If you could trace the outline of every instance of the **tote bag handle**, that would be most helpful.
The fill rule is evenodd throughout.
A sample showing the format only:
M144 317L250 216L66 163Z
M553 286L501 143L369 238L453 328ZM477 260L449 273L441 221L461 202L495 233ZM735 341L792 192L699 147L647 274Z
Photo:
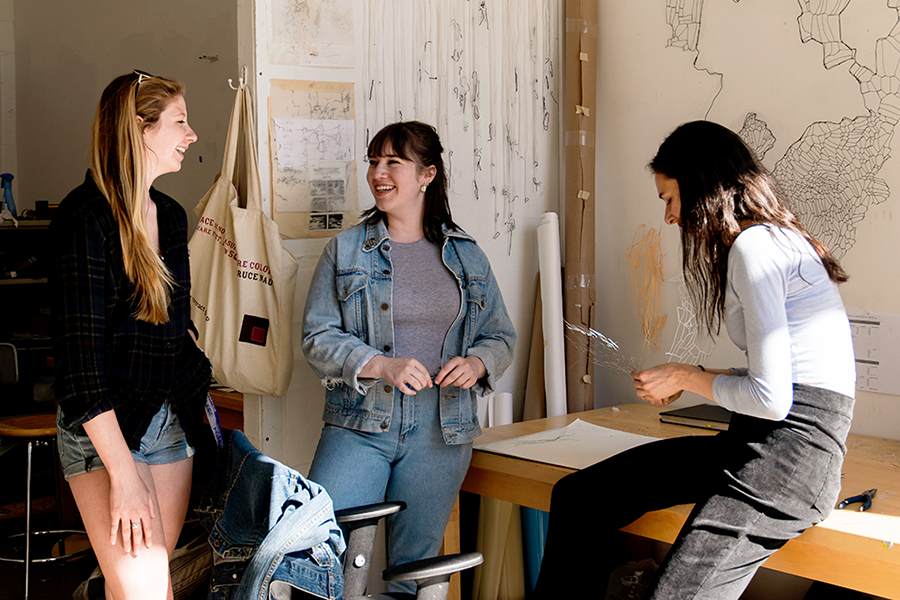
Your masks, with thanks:
M226 142L221 175L231 182L237 192L238 206L252 210L262 211L262 202L260 181L252 114L252 99L248 85L240 82L232 112Z

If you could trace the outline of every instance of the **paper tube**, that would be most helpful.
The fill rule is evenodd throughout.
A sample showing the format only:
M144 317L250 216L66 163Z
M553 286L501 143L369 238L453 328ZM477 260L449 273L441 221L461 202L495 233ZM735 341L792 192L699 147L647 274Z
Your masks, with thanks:
M490 394L486 396L477 396L477 417L482 427L488 427L492 424L490 420L491 415L490 410L493 400L493 395Z
M565 367L563 312L561 276L559 228L558 214L551 212L544 212L538 231L539 265L541 278L542 323L544 342L544 364L545 386L548 417L564 415L567 411Z
M490 422L490 426L506 425L513 423L513 394L506 392L499 392L494 394L492 404L492 413Z

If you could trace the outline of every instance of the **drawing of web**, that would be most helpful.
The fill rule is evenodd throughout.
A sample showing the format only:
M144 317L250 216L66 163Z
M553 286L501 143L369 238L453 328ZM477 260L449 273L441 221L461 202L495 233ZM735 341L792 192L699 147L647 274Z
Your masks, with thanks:
M650 345L658 349L661 333L666 321L667 315L659 312L661 286L663 281L662 268L661 238L659 230L652 228L645 232L646 225L642 224L635 232L633 243L628 252L629 266L634 297L637 304L646 345Z
M825 244L839 260L856 244L857 225L864 220L870 207L885 202L890 196L889 185L878 175L890 157L892 136L900 118L900 0L887 0L887 6L898 14L893 22L885 21L885 36L875 40L875 65L866 66L857 61L857 51L842 39L841 21L852 0L835 0L827 1L799 0L800 14L798 18L799 38L802 43L816 42L822 46L822 65L827 71L849 64L848 72L858 83L867 114L842 118L840 122L818 121L810 124L799 139L792 143L772 171L792 210L812 236ZM702 0L666 0L666 19L672 33L666 45L694 53L694 67L703 72L697 62L703 6ZM740 135L757 153L761 160L773 146L774 138L766 123L750 112ZM706 71L720 80L720 91L724 81L723 74Z
M711 351L714 344L710 340L710 347L706 350L701 349L698 343L698 338L700 331L699 324L696 317L696 313L685 283L683 275L679 275L669 281L677 283L682 302L677 309L678 324L671 348L667 354L669 358L668 362L677 362L693 364L702 364Z

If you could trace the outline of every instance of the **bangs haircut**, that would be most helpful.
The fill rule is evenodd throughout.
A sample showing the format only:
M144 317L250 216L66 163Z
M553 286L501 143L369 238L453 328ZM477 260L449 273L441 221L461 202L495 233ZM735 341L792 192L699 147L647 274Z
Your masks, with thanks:
M448 181L442 157L443 148L436 130L430 125L416 121L391 123L380 130L371 140L367 149L367 159L387 156L386 149L390 148L393 156L413 162L417 167L417 173L428 167L435 167L435 177L427 187L425 194L425 207L422 226L425 237L431 244L442 245L444 237L443 228L461 230L452 219L448 196ZM361 219L368 223L386 222L387 215L375 206L363 213Z

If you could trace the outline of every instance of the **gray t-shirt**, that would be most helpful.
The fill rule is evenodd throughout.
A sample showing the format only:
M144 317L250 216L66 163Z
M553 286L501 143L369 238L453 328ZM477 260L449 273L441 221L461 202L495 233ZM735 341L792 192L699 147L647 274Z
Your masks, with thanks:
M393 318L395 357L412 357L422 363L432 377L440 370L443 345L447 332L459 314L461 297L458 282L451 272L443 263L439 247L423 238L416 242L404 244L391 241L391 259L393 267Z

